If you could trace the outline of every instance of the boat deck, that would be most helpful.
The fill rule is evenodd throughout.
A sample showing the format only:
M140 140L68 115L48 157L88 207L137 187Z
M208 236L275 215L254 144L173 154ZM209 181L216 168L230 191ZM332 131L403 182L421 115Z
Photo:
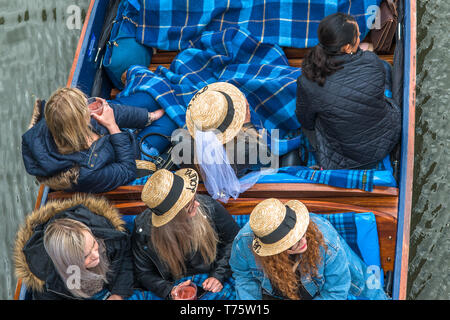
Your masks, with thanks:
M295 199L302 201L310 211L315 213L364 212L373 212L376 217L380 246L381 266L386 271L392 271L394 267L395 245L397 222L399 188L374 186L372 193L356 189L346 189L319 184L301 183L257 183L235 200L231 199L225 206L230 213L234 215L249 214L256 205L264 199L272 197L285 201ZM97 195L105 197L124 215L133 215L138 214L145 210L146 206L141 200L141 194L143 186L121 186L115 190ZM160 66L168 68L178 52L172 51L156 50L148 69L154 71ZM310 49L283 48L291 67L301 67L301 63ZM72 193L58 191L49 193L48 200L57 200L71 197ZM393 54L380 55L380 58L392 64L393 60ZM111 90L111 99L120 92L116 89ZM204 186L200 184L199 192L206 193Z

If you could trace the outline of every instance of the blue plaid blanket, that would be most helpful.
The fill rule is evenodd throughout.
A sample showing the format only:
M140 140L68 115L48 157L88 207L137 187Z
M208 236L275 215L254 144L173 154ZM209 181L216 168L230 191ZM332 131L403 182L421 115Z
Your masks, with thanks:
M239 24L224 25L216 31L203 27L200 32L195 31L197 38L189 41L184 50L177 55L169 69L160 66L154 73L141 66L133 66L128 70L126 87L117 97L127 96L137 92L145 92L151 95L155 100L180 127L184 127L186 107L195 93L205 85L219 81L229 82L237 86L246 96L250 104L252 121L258 129L265 128L277 146L270 145L273 153L282 155L301 146L304 151L310 149L308 142L299 131L300 126L295 115L296 81L301 73L301 69L290 67L283 51L277 44L261 43L255 33L246 30ZM316 171L305 167L284 169L280 172L299 177L310 183L319 183L346 188L357 188L372 192L374 174L373 170L336 170ZM141 1L140 13L142 18L148 12L159 13L161 21L167 21L173 13L175 21L181 16L186 17L187 11L176 9L187 5L185 1L175 1L168 3L164 1ZM313 16L322 17L333 12L335 7L351 9L351 13L366 12L362 9L380 1L303 1L309 4L311 12L317 12ZM209 2L197 1L188 8L198 13L213 7L214 15L222 9L221 1ZM275 4L283 3L283 8L288 8L283 1L250 1L244 5L247 10L261 11L261 2L266 9ZM163 37L154 41L165 43L174 39L166 27ZM195 15L189 15L188 23L193 23L195 17L208 20L207 16ZM313 153L309 151L308 168L316 163ZM145 184L147 178L143 177L131 183L135 185ZM239 1L233 1L229 8L243 6ZM271 134L271 129L278 129L278 138ZM183 34L188 35L190 28L183 28ZM157 26L170 26L175 28L176 24L171 25L162 23ZM256 7L247 7L248 3L254 3ZM300 25L293 24L295 31ZM224 16L228 14L234 10L227 10ZM142 28L143 35L148 28ZM299 6L302 1L295 1ZM295 38L292 34L289 39ZM322 11L318 10L321 5Z
M269 174L261 175L256 182L260 183L315 183L350 189L358 189L370 192L373 191L374 185L381 186L397 186L391 184L394 182L392 176L392 168L389 162L389 155L378 164L375 169L365 170L314 170L307 167L297 166L279 168L278 170L268 171ZM134 179L129 185L145 185L149 176ZM260 175L260 172L251 172L239 180L245 184L246 181L252 181L254 175ZM313 160L312 164L316 164Z
M170 69L160 66L154 73L143 66L132 66L128 69L125 89L117 97L127 96L137 92L145 92L152 96L159 105L164 108L169 117L180 127L185 127L185 120L186 108L194 94L208 84L219 81L228 82L239 88L246 96L250 106L252 121L257 128L264 128L268 130L279 129L279 135L281 139L291 131L297 130L300 126L295 115L297 78L302 74L299 68L289 67L287 59L282 49L276 45L262 44L245 31L237 28L228 28L223 31L215 32L204 32L200 38L188 48L179 53L172 62Z
M245 29L260 42L289 47L303 48L315 46L318 42L317 35L318 24L326 16L338 12L343 12L353 15L357 21L360 29L362 39L366 36L374 19L374 11L372 6L380 4L381 0L237 0L198 0L194 1L184 0L141 0L137 34L137 40L148 46L168 50L182 50L191 46L193 41L203 33L207 31L221 31L231 27Z
M296 166L298 167L291 167L281 168L277 171L280 173L286 173L309 181L312 183L324 184L337 187L352 189L358 189L370 192L373 190L373 182L375 170L343 170L345 169L337 170L313 170L306 167Z
M277 173L285 173L307 180L303 183L313 183L324 184L337 187L352 189L360 189L369 192L373 190L373 186L374 170L313 170L306 167L302 167L287 167L278 169ZM145 184L150 176L145 176L134 180L128 185L145 185ZM256 172L247 175L239 180L244 183L246 179L250 179L253 174L260 174ZM258 182L264 183L264 175ZM284 181L278 181L281 183Z

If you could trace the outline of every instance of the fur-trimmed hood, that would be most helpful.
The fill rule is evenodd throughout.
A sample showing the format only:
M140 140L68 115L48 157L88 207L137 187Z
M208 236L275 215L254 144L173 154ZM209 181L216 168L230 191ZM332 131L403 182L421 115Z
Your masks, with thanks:
M42 243L42 239L36 241L35 237L43 238L43 231L39 234L38 230L42 231L44 226L58 214L64 215L71 210L75 210L77 206L88 209L88 211L106 219L101 219L111 228L111 232L121 235L125 230L125 223L121 218L120 214L106 199L88 195L81 195L77 194L73 198L61 201L53 201L48 203L39 209L35 210L27 216L23 224L19 229L17 233L14 251L15 269L16 277L22 280L25 285L34 291L40 292L44 289L45 279L42 275L38 276L37 273L46 267L51 260L43 249L43 245L38 245L38 250L29 246L36 246L36 243ZM29 266L27 250L34 250L43 253L42 258L39 258L39 266ZM32 240L33 245L29 244L30 240ZM33 274L32 269L35 270Z

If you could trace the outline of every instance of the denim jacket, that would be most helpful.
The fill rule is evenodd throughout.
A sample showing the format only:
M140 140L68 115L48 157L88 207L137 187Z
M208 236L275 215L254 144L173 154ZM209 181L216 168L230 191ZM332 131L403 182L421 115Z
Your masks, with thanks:
M383 300L387 298L382 288L369 288L366 283L368 277L367 266L351 249L327 220L315 214L310 214L310 219L314 221L323 235L327 250L320 248L323 257L322 262L318 269L318 276L303 275L301 281L304 287L315 300L346 300L349 294L368 299L379 299ZM263 289L267 295L275 296L269 279L264 273L261 267L257 265L251 248L254 235L248 222L241 230L234 240L230 261L236 288L237 300L261 300Z

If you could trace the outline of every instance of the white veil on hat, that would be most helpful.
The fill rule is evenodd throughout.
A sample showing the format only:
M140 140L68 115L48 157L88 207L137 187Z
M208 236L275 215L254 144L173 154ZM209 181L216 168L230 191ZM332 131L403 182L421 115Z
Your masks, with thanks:
M259 178L258 174L242 183L240 182L231 166L226 152L224 147L217 138L216 134L212 131L204 131L196 130L195 135L195 150L203 181L208 192L212 198L217 199L227 204L230 197L237 199L240 194L255 184Z

